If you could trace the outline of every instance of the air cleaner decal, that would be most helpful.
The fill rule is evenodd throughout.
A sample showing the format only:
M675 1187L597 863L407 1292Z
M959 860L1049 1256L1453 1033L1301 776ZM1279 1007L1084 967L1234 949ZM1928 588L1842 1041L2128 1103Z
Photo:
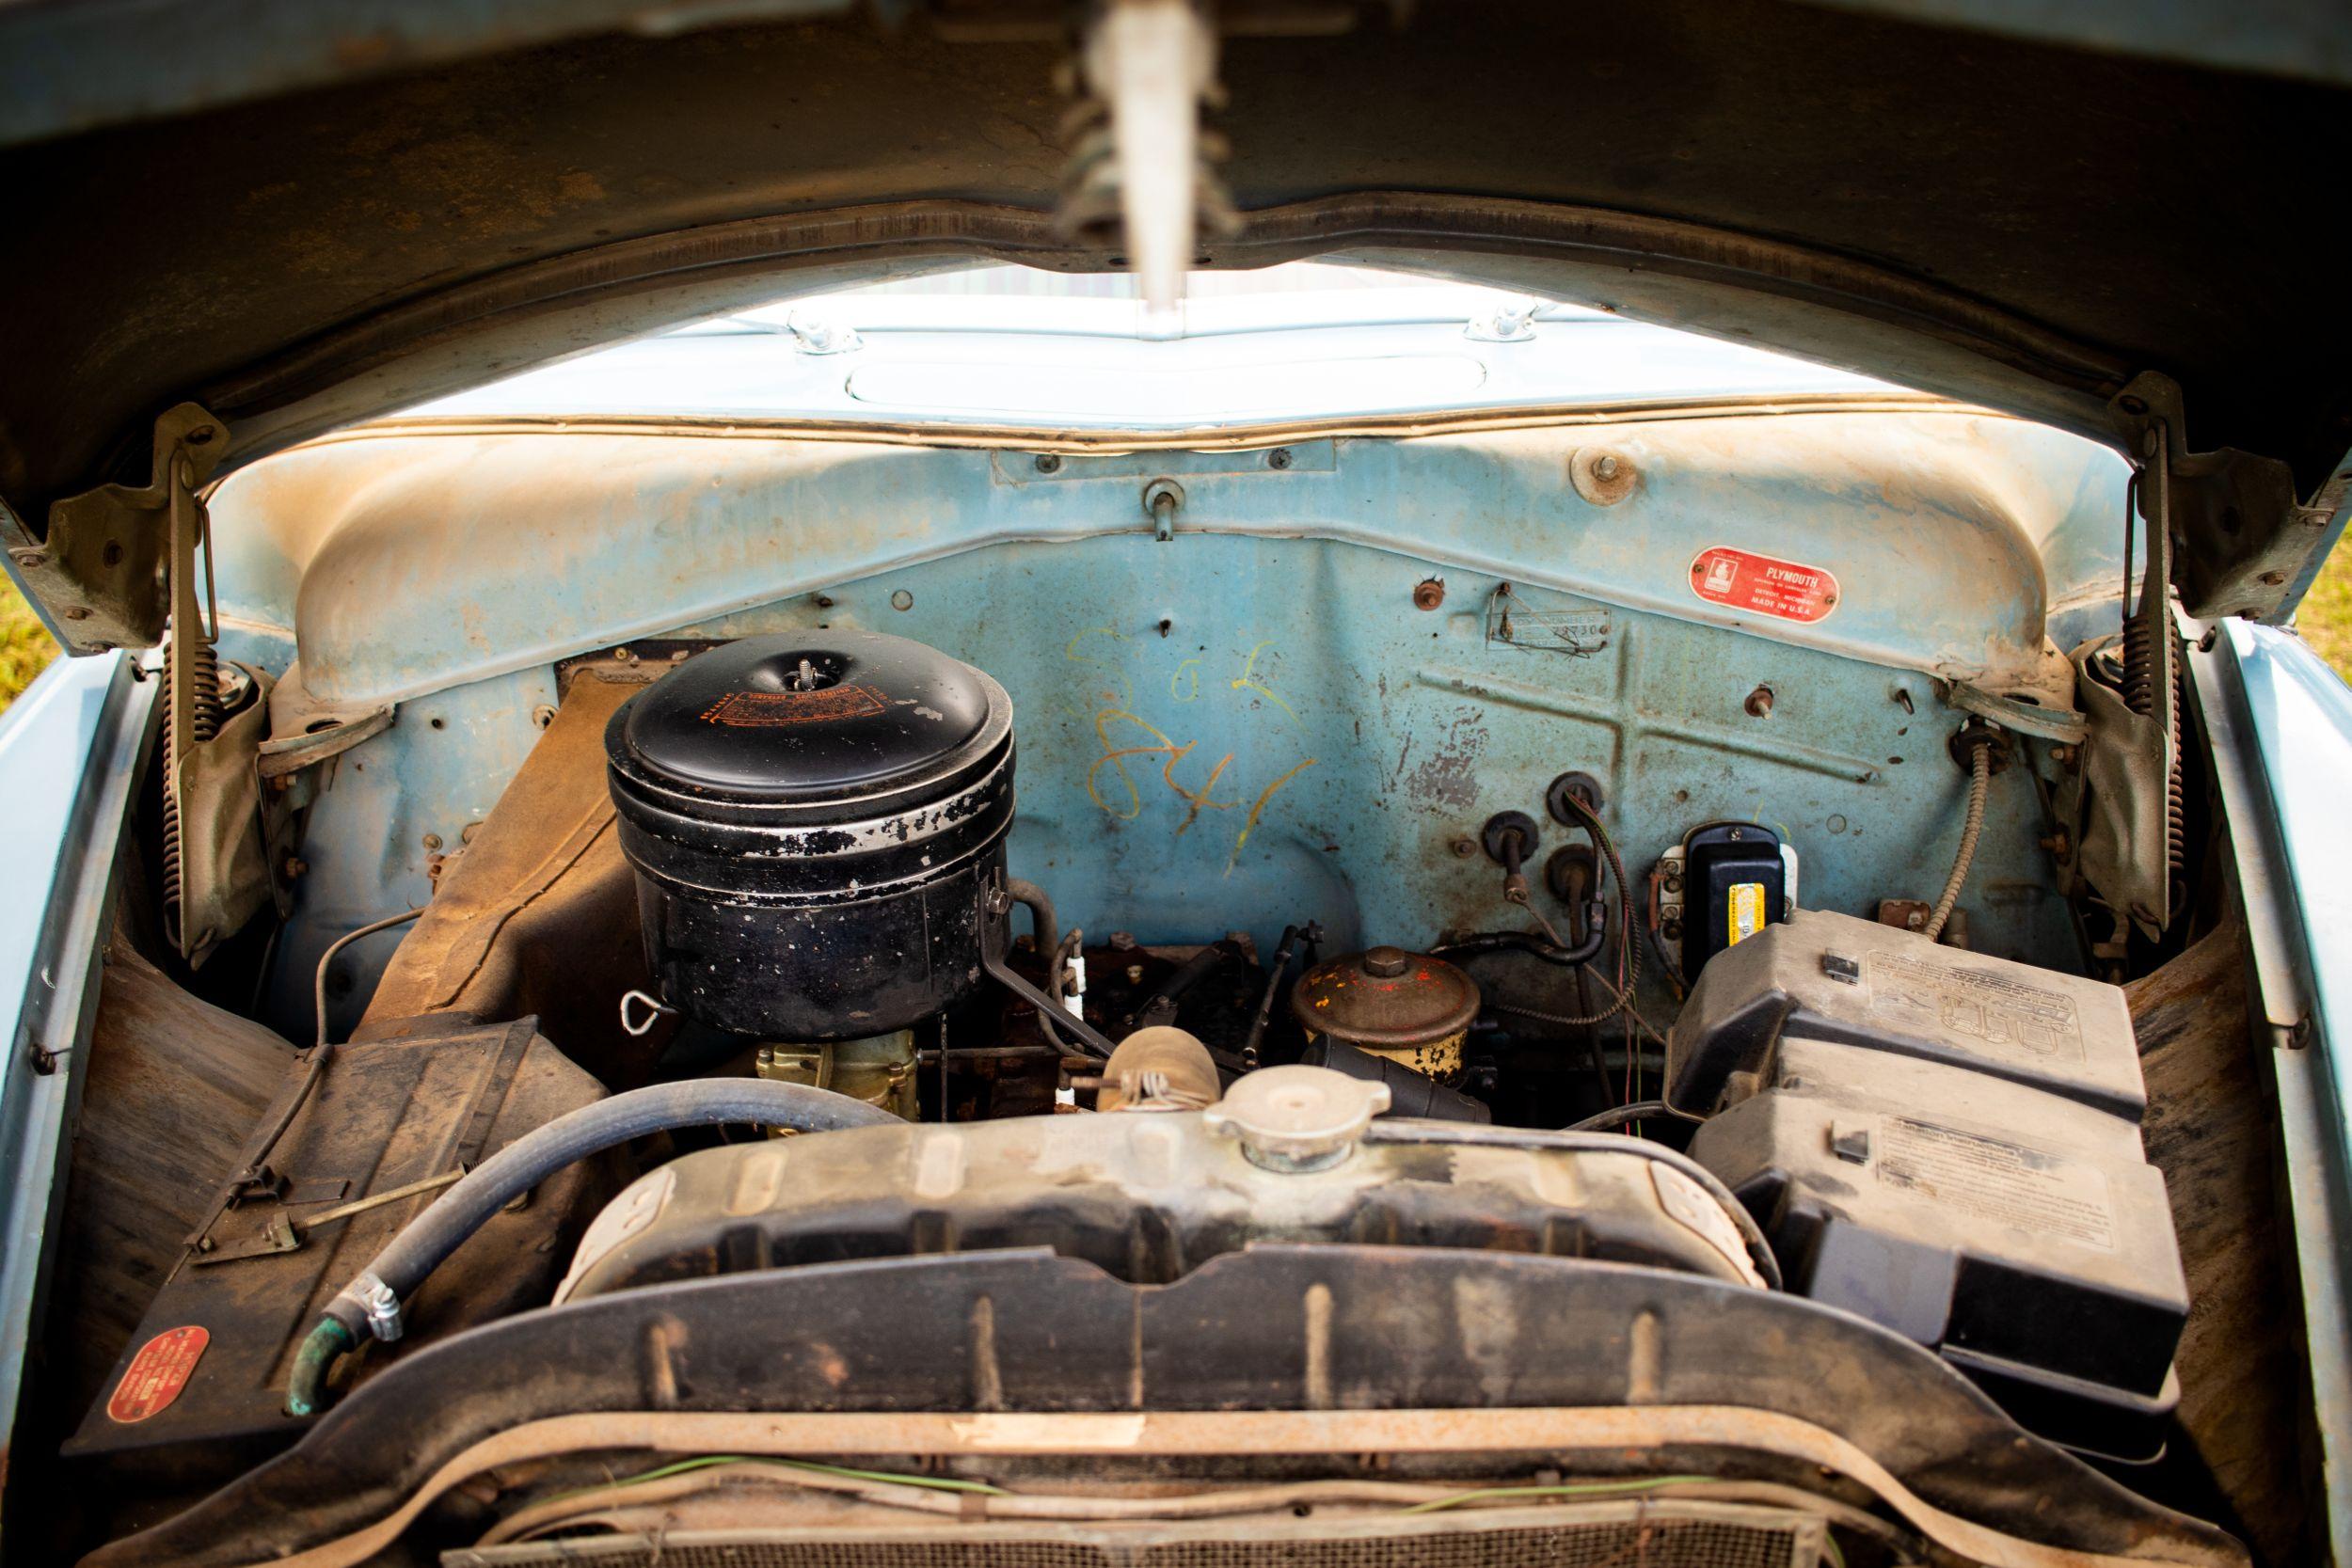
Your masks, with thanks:
M1830 571L1725 546L1716 546L1701 552L1690 564L1690 586L1699 598L1740 610L1807 624L1826 619L1838 601L1840 588Z
M185 1386L209 1342L209 1331L199 1325L186 1325L167 1330L150 1339L134 1356L105 1406L108 1417L117 1423L131 1424L147 1419L171 1405Z
M889 705L880 691L863 685L842 685L804 690L740 690L725 694L700 716L706 722L727 727L767 728L859 719L883 713Z

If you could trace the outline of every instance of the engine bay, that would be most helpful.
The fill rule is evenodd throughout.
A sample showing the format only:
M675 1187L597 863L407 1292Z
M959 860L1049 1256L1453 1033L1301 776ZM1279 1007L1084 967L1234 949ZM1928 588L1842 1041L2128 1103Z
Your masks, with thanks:
M996 679L942 651L896 635L823 627L632 647L575 667L539 745L463 852L447 855L349 1043L311 1053L175 1278L166 1284L68 1452L137 1473L227 1480L304 1417L402 1364L400 1351L547 1298L560 1307L660 1286L866 1260L1043 1252L1137 1287L1172 1287L1220 1258L1310 1244L1443 1249L1621 1264L1826 1305L1942 1357L2026 1432L2094 1457L2147 1464L2162 1453L2187 1298L2163 1187L2139 1144L2146 1098L2121 989L1970 949L1957 902L1887 901L1873 920L1808 906L1803 846L1756 819L1698 822L1636 871L1606 823L1607 784L1574 768L1459 833L1442 851L1489 889L1488 928L1362 933L1413 941L1343 946L1307 886L1269 951L1246 928L1187 946L1062 927L1054 894L1009 872L1021 716ZM507 1172L466 1228L409 1259L421 1209L570 1128L557 1158ZM2000 731L1966 716L1947 722L1955 759L2012 761ZM203 1386L165 1395L173 1334L207 1336ZM679 1142L616 1193L613 1152L651 1135ZM1192 747L1106 749L1101 767L1149 757L1169 788ZM770 1123L735 1085L772 1091L787 1114ZM1640 1005L1661 989L1679 1000L1661 1033ZM330 1166L352 1173L325 1193L292 1176ZM725 1123L771 1134L707 1144ZM1222 763L1188 799L1212 804Z
M446 633L382 643L374 605L309 601L299 655L262 626L228 640L215 734L263 733L256 824L280 914L230 935L199 840L159 888L166 927L211 960L118 1055L206 1031L253 1063L252 1134L188 1156L219 1174L202 1207L148 1186L121 1222L151 1260L62 1442L67 1471L135 1499L89 1562L344 1561L442 1548L487 1564L580 1548L591 1495L635 1519L643 1470L673 1527L804 1532L901 1508L913 1476L1011 1492L1059 1518L1158 1520L1141 1494L1233 1484L1236 1519L1309 1486L1341 1511L1479 1492L1639 1500L1638 1526L1699 1530L1717 1506L1867 1558L2040 1561L2047 1552L2233 1562L2182 1444L2192 1267L2213 1238L2179 1234L2130 981L2185 959L2086 885L2096 740L2080 709L2146 685L2144 659L2082 608L1983 620L1980 602L2028 602L1981 576L1969 604L1832 614L1873 569L1709 545L1670 584L1729 623L1643 607L1651 559L1585 562L1574 585L1422 559L1338 529L983 542L477 679L404 693L400 663ZM1856 657L1871 637L1947 648L1970 626L1988 662L1967 680ZM1355 1461L1345 1422L1477 1409L1475 1453L1376 1426ZM1177 1419L1313 1415L1318 1435L1175 1436ZM1053 1419L1140 1418L1133 1453ZM851 1498L792 1490L829 1465L882 1491ZM95 1117L87 1158L138 1165ZM959 1413L1047 1426L919 1426ZM2177 793L2184 841L2205 808Z

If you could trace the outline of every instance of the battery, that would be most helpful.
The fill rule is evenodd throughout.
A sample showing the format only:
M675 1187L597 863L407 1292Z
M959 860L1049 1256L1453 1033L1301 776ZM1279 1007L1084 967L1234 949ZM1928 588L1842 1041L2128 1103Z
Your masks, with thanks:
M2030 1430L2074 1448L2128 1461L2153 1457L2179 1393L2171 1364L2189 1305L2162 1174L2146 1162L2140 1126L2147 1101L2124 993L2097 981L1942 946L1915 933L1841 914L1803 909L1718 956L1693 990L1668 1040L1666 1101L1677 1110L1703 1117L1689 1152L1728 1184L1765 1227L1792 1291L1869 1319L1941 1354Z

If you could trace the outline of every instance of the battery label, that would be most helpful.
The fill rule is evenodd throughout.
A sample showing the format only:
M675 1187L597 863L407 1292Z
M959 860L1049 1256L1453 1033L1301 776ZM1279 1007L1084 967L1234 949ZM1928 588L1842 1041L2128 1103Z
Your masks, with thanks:
M1727 890L1727 945L1734 945L1758 933L1766 922L1766 885L1759 882L1733 883Z
M1877 1172L1880 1181L1915 1192L1963 1214L2032 1235L2059 1237L2083 1246L2109 1252L2115 1251L2115 1214L2106 1178L2095 1166L2002 1138L1913 1117L1883 1117Z

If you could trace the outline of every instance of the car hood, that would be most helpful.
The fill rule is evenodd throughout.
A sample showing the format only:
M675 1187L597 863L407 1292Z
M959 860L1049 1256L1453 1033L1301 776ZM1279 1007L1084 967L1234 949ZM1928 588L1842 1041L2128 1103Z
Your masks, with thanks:
M2327 181L2352 150L2344 22L2200 32L2192 6L2150 22L2108 4L2021 8L2034 32L1951 26L1957 4L1681 0L1565 7L1544 0L1398 7L1332 3L1223 7L1219 171L1242 226L1202 244L1199 265L1241 268L1315 254L1500 285L1788 352L2170 456L2184 599L2195 614L2285 615L2338 531L2352 414L2352 317L2336 299L2344 213ZM1061 7L973 0L859 8L834 0L427 0L327 8L303 0L60 0L0 10L0 171L16 220L0 265L0 494L12 566L77 649L140 624L86 604L139 586L155 547L136 538L99 568L47 546L61 505L103 483L147 484L159 415L194 403L227 430L204 465L233 467L323 431L620 338L765 299L986 258L1096 271L1124 260L1068 239L1054 215L1071 149Z

